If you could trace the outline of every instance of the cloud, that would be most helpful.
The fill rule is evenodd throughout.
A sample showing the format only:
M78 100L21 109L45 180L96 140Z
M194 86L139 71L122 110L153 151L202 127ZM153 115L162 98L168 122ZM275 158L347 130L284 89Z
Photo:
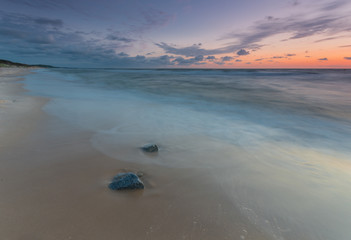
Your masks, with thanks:
M79 1L61 0L60 1L54 0L3 0L5 1L18 5L22 7L35 9L35 11L39 10L50 11L55 11L55 12L64 10L65 11L70 11L74 13L74 14L78 14L77 13L90 18L95 17L96 9L93 10L95 11L85 11L84 8L90 4L86 1L84 2ZM83 3L85 4L80 4Z
M179 48L174 47L176 46L172 46L163 42L159 43L155 43L155 45L159 47L165 51L167 53L168 53L185 56L187 57L191 57L199 55L206 55L219 54L219 52L217 49L209 50L204 49L199 46L200 45L195 44L191 46L187 47Z
M297 0L294 0L290 1L290 3L292 6L296 6L300 4L301 3Z
M175 63L171 60L175 58L173 56L163 55L163 56L151 58L146 58L146 65L153 67L156 66L161 66L174 65Z
M240 59L236 59L235 62L242 62L242 60Z
M218 61L213 62L216 63L218 65L222 65L228 63L226 62L230 62L235 59L233 58L235 57L227 56L223 56L225 57L221 57Z
M107 32L97 31L86 32L69 27L63 20L55 18L33 16L26 14L4 12L0 9L0 50L2 57L31 64L42 63L58 66L66 66L75 67L80 66L89 67L157 67L175 65L173 56L165 55L157 57L148 57L141 55L132 57L125 53L125 49L129 47L137 40L129 36L137 36L141 38L141 33L166 24L172 18L168 14L160 11L154 10L142 12L133 24L134 27L130 27L121 32L110 29ZM62 10L72 10L67 6L71 3L65 0L61 1L41 0L10 0L11 4L21 4L27 7L42 9L49 11ZM203 62L204 57L199 54L194 59L184 60L196 64Z
M304 38L320 34L327 35L335 35L344 32L349 32L351 29L349 24L350 20L350 13L341 14L328 10L328 7L332 7L335 9L343 7L344 2L340 2L331 6L330 4L325 4L321 7L314 10L311 14L297 15L279 18L269 17L257 22L249 28L249 30L245 32L234 31L226 34L219 39L222 40L235 39L237 45L245 46L260 45L262 46L262 41L267 38L280 34L289 34L290 36L287 40Z
M204 60L204 56L203 55L199 55L194 58L196 61L203 61Z
M238 55L240 56L249 55L249 51L244 50L246 49L242 49L238 51L237 54Z
M54 35L46 35L44 36L35 36L27 39L27 42L31 43L40 44L50 44L54 42L55 40L53 36Z
M328 61L328 58L320 58L317 60L324 61Z
M229 56L225 56L221 58L221 61L224 62L233 60L234 58Z
M303 19L300 17L294 17L267 19L262 21L253 26L251 31L247 33L231 33L226 35L221 39L236 39L242 44L246 44L248 45L260 42L266 38L279 34L287 33L291 35L290 39L296 39L308 37L318 34L326 33L330 34L334 34L349 30L349 26L342 22L346 17L330 16L326 15L326 16L317 17L312 19Z
M345 60L351 60L351 57L344 57Z
M158 10L153 8L148 8L150 9L145 10L140 13L140 17L141 17L135 25L130 25L131 32L137 32L142 33L149 30L165 26L173 19L174 19L174 15L168 13L163 11Z
M351 45L345 45L341 46L338 47L342 48L346 48L351 47Z
M176 64L177 65L191 65L195 64L197 65L206 63L204 61L203 63L204 57L201 55L191 58L188 58L186 59L182 57L178 57L173 60L172 59L172 63Z
M0 51L3 57L19 61L27 61L27 63L42 63L60 66L88 66L97 67L102 66L117 67L157 67L171 65L176 65L171 61L175 58L167 55L156 57L147 57L140 55L133 57L121 51L117 53L118 50L122 50L127 47L134 40L117 32L111 32L106 35L99 33L76 31L74 29L66 28L64 23L61 19L39 18L23 14L7 13L0 11ZM198 54L194 59L183 61L185 65L189 61L191 63L198 64L205 58ZM19 59L14 59L14 56ZM179 65L184 64L179 62Z
M24 5L28 7L36 8L41 9L61 9L65 8L65 4L62 3L65 1L43 0L6 0L9 2L17 4Z
M343 0L335 0L324 4L324 7L323 5L322 10L327 11L331 11L339 8L344 7L344 6L346 2Z
M340 38L340 36L335 36L337 37L330 37L317 40L314 42L317 43L327 41L328 41Z
M45 25L49 25L55 27L62 27L63 25L63 21L59 19L40 18L35 18L34 21L36 24Z
M165 51L167 53L185 56L187 57L191 57L199 55L208 55L225 54L243 50L243 51L248 52L245 50L241 48L244 46L238 45L231 45L224 47L212 49L207 49L201 48L201 45L196 44L186 47L176 47L174 44L173 46L169 44L162 42L160 43L155 43L155 45L159 47ZM261 46L253 44L249 46L252 49L257 49Z
M112 59L115 55L115 49L118 48L118 44L111 45L102 43L96 38L90 34L74 31L69 31L63 28L64 24L62 20L46 18L38 18L27 15L21 14L8 13L0 12L0 50L4 55L30 57L31 61L36 61L55 65L55 61L60 62L66 59L67 64L72 60L74 60L73 64L77 64L79 59L84 63L87 61L93 62L97 59Z
M26 33L22 31L16 30L9 28L0 27L0 34L2 37L6 37L21 38L25 38L26 34Z
M106 38L107 40L116 41L127 43L130 43L136 41L136 40L122 36L121 34L116 32L116 33L109 34Z
M21 14L7 14L3 12L0 12L0 41L3 44L7 44L14 41L16 42L23 41L27 43L40 44L49 44L54 43L56 39L64 38L65 33L60 30L64 24L62 20L58 19L41 18L37 18ZM73 35L77 35L74 32Z
M270 58L272 59L285 59L291 57L296 56L296 54L286 54L283 56L274 56Z
M24 14L11 13L7 13L0 10L0 26L18 29L21 25L24 30L23 26L34 28L56 29L61 28L64 26L64 22L60 19L56 19L39 17L35 17ZM37 30L39 29L34 29Z
M123 52L121 52L117 54L117 56L122 57L128 57L129 55Z
M205 59L210 60L215 60L217 58L214 56L209 56Z

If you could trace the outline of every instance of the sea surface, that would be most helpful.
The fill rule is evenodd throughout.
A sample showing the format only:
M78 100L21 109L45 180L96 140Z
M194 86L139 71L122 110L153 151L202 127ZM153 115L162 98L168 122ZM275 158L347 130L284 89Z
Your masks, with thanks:
M92 133L91 143L96 149L113 158L144 164L153 164L173 168L209 168L218 185L244 216L274 239L351 240L351 70L213 70L181 69L129 70L115 69L38 69L26 77L24 83L30 94L46 96L51 99L43 109L50 115L58 117L78 128ZM150 156L142 153L139 147L149 143L157 143L160 149L157 155Z

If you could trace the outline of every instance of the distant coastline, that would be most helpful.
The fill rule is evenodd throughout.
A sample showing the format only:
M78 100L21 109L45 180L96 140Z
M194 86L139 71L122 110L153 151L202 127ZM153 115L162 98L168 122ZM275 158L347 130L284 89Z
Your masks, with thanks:
M0 59L0 68L11 68L15 67L26 68L32 68L34 67L39 68L37 67L44 68L53 68L53 66L47 65L43 65L39 64L35 65L30 65L21 63L13 62L8 60Z

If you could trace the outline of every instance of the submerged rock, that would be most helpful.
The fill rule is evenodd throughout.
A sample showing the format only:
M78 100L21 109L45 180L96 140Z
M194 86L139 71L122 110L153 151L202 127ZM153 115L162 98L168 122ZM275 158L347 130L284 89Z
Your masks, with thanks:
M127 172L129 173L120 173L115 176L112 181L108 186L111 190L119 190L138 189L144 189L144 185L137 175L131 172Z
M149 153L154 152L158 152L158 146L155 144L150 144L143 146L141 149L145 152L151 152Z

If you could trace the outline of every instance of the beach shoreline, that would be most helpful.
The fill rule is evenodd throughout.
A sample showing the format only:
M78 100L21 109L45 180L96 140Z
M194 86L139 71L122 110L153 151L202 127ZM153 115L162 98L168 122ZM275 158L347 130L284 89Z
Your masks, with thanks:
M1 132L0 145L3 147L12 145L22 137L29 133L34 126L36 120L44 115L40 113L42 108L48 100L40 97L32 97L24 95L25 90L21 81L25 75L30 74L31 69L25 68L0 68L0 108L2 117L0 118L1 123L0 134Z
M91 133L85 132L43 112L42 108L49 99L27 95L22 87L22 83L18 82L23 75L29 74L29 70L17 69L1 70L1 109L3 118L1 120L1 166L0 170L1 180L0 194L1 198L0 236L5 239L119 239L268 239L262 231L244 217L213 179L212 173L209 169L169 168L147 164L125 162L105 156L93 148L90 143ZM143 180L146 186L145 190L124 192L114 192L106 188L112 177L119 172L128 170L144 172Z

